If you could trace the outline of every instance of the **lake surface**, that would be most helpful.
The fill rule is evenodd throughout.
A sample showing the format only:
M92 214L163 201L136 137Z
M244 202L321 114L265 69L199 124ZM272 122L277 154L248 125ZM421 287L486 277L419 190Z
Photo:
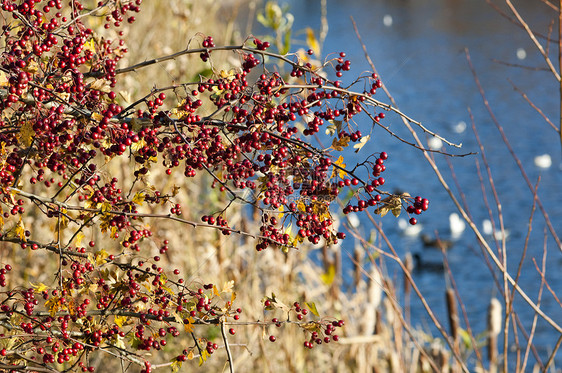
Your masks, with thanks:
M484 146L503 208L505 225L511 232L507 243L508 267L516 268L523 249L532 203L532 196L517 166L504 145L483 104L468 66L464 51L467 47L490 104L533 183L540 177L539 195L546 208L558 235L562 236L562 199L561 144L557 133L514 91L512 83L521 89L558 125L560 98L556 82L548 72L511 67L494 61L544 68L544 61L524 31L503 18L482 0L418 0L414 1L352 0L327 0L329 31L323 50L324 54L345 51L355 74L369 69L349 18L353 16L371 56L384 82L394 96L402 111L453 142L464 144L461 150L447 148L448 152L458 153L479 152L467 108L471 107L477 130ZM424 232L446 238L450 235L448 216L455 208L419 152L398 141L379 129L374 130L375 139L363 153L386 151L389 155L385 174L387 191L398 188L430 199L430 210L419 217ZM487 304L498 292L474 235L466 230L449 253L448 259L475 334L485 331ZM482 159L478 155L450 159L469 206L470 212L478 224L489 217L483 199L475 164ZM531 258L541 263L543 254L545 222L538 210L534 218L528 251L519 283L534 300L541 282ZM442 323L446 325L444 294L447 283L442 273L415 273L415 279ZM317 31L320 27L320 0L295 0L286 2L295 18L294 31L310 26ZM380 219L392 243L402 256L407 251L421 253L425 259L440 256L423 248L419 238L406 238L401 235L394 218L388 216ZM546 35L553 13L538 1L518 2L520 14L540 32ZM547 278L552 289L562 295L562 253L552 238L547 241ZM534 341L541 359L547 359L559 336L546 323L539 321ZM562 308L545 289L540 307L557 322L562 322ZM412 303L412 322L438 336L420 303ZM534 313L518 296L515 307L528 332ZM533 164L534 157L546 153L552 156L552 168L540 169ZM395 117L385 123L404 138L410 136ZM387 275L401 279L398 267L387 261ZM445 157L437 156L438 164L447 170ZM466 130L458 134L459 121L467 124ZM557 353L556 366L562 367L562 353ZM493 197L488 186L487 198L493 204ZM376 98L386 102L381 89ZM448 173L449 186L456 185ZM364 230L370 230L369 223L364 221ZM371 126L365 118L367 131ZM346 252L353 248L344 246Z

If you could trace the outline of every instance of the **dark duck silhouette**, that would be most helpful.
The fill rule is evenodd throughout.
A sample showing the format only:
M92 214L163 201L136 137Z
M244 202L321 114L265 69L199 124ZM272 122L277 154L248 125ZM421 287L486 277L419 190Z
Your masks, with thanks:
M449 240L446 240L438 238L433 238L426 234L422 234L421 237L424 247L429 248L435 248L439 249L448 250L453 246L453 242Z
M442 261L436 262L438 261L426 261L421 257L420 253L415 253L412 255L414 262L414 270L421 272L425 271L428 272L443 272L445 268Z

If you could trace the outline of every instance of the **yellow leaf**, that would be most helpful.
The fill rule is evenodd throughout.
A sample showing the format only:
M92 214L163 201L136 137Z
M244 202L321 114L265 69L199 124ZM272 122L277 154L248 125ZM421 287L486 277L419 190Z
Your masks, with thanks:
M28 61L27 66L23 70L31 74L36 74L39 69L39 65L35 60L30 58Z
M184 323L184 329L186 333L192 333L194 329L194 328L193 324L194 320L192 317L188 317L187 319L188 323Z
M121 328L125 323L127 321L127 317L125 316L115 316L114 319L114 323Z
M231 302L235 302L234 301L236 298L236 292L232 292L231 297Z
M104 117L100 114L96 112L93 112L91 115L91 119L95 121L101 121L103 118Z
M20 216L20 219L17 224L16 224L9 229L4 235L9 238L18 238L23 241L25 242L26 241L25 232L25 228Z
M83 49L95 53L95 42L93 38L83 44Z
M329 285L331 285L334 281L335 280L336 270L335 265L330 265L328 268L327 272L324 273L320 275L320 278L324 284Z
M136 192L134 196L132 202L139 205L143 205L145 198L145 194L142 192Z
M312 28L308 27L307 28L306 30L307 34L307 44L315 53L319 54L320 52L320 45L318 41Z
M104 213L110 211L111 211L112 206L111 203L107 202L105 202L101 204L101 212Z
M331 178L335 177L337 175L341 178L343 179L347 174L347 172L337 167L345 168L347 164L343 163L344 159L344 158L341 154L336 161L334 163L333 169L332 173Z
M206 349L203 349L199 358L199 366L202 366L203 364L207 359L209 354L208 353Z
M190 360L191 360L195 357L194 356L193 350L190 350L187 355L187 359Z
M36 293L40 293L48 289L48 287L44 284L40 282L36 285L32 283L30 283L31 287L34 288L34 289Z
M213 293L215 296L219 296L220 295L220 291L219 293L217 286L216 288L216 285L213 285Z
M79 231L75 237L74 241L74 245L76 246L80 246L82 241L85 237L84 233L81 230L80 233Z
M100 266L106 262L105 260L109 255L109 254L105 249L101 249L101 250L95 253L94 256L95 264L96 266Z
M115 226L111 227L111 229L110 238L115 239L117 237L118 233L118 228Z
M180 361L176 359L174 359L171 364L172 371L173 373L178 372L182 365L182 361Z
M53 297L49 298L45 304L45 305L49 311L51 317L54 317L56 313L59 309L60 308L59 297L57 296L51 296Z

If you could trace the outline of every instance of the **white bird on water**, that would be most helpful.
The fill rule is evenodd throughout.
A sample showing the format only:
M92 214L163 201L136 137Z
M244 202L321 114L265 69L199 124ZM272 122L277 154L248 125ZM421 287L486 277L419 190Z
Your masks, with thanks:
M461 121L456 124L453 125L453 131L460 134L461 133L462 133L466 130L467 126L466 122L462 121Z
M461 216L454 212L450 214L449 219L451 234L453 239L457 239L462 234L466 227L465 221L459 217Z
M428 141L429 148L432 150L437 150L441 149L443 145L443 141L440 139L436 137L431 137Z
M537 167L545 169L550 168L552 164L552 160L550 155L548 154L544 154L542 155L536 156L534 159L534 163Z
M484 234L488 236L492 236L497 240L507 239L509 237L510 231L504 228L504 232L502 234L502 230L498 230L494 231L492 223L489 219L485 219L482 223L482 230Z

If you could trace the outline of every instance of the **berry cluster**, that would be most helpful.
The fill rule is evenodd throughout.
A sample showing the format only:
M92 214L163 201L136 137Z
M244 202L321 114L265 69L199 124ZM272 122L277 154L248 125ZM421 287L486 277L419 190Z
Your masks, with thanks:
M313 320L306 320L313 312L303 306L298 302L294 302L291 308L288 309L289 317L294 313L298 321L295 322L305 331L308 339L304 342L304 346L310 349L317 345L324 343L329 343L332 341L338 342L339 336L335 333L336 329L344 326L344 320L335 320L331 322L323 320L319 321ZM285 306L281 304L273 297L266 297L263 302L265 310L270 311L277 309L283 309L287 311ZM284 322L279 320L279 318L275 317L271 319L271 323L277 327L281 327ZM277 341L275 335L269 335L269 341L273 342Z
M376 74L360 77L349 88L326 78L325 68L332 66L338 79L352 67L344 52L318 69L308 61L269 52L270 43L253 38L239 46L216 46L212 36L204 36L199 49L185 50L211 63L219 50L237 51L240 65L176 87L156 89L126 108L120 105L114 89L125 70L117 68L127 50L122 25L134 22L142 0L111 0L98 2L96 9L88 9L79 1L1 0L4 20L0 61L0 214L1 242L28 250L45 250L58 269L52 282L10 289L0 292L0 312L10 327L1 326L14 335L13 351L27 349L26 356L49 369L66 362L87 372L94 369L86 363L85 352L115 346L128 337L126 350L160 350L184 331L192 333L192 324L215 324L227 319L239 320L242 310L233 306L234 297L221 298L233 289L218 289L214 284L186 284L178 268L169 273L163 259L170 255L168 238L152 229L143 218L165 219L214 228L226 236L234 232L251 235L229 226L229 210L235 202L254 206L259 216L256 249L260 251L270 247L297 248L304 240L312 244L333 244L346 237L334 227L331 203L341 194L353 196L343 212L402 208L403 202L408 213L418 215L429 208L427 198L396 198L382 190L388 156L385 151L371 157L355 167L347 167L337 155L353 143L358 150L369 139L355 124L354 116L367 111L375 124L386 116L372 96L382 85ZM151 169L163 165L165 176L182 175L190 179L205 173L213 178L211 185L229 203L219 211L205 211L200 223L186 220L175 192L162 192L168 181L164 175L147 188ZM312 311L295 303L290 311L300 326L309 332L305 347L337 340L334 330L344 322L306 321ZM219 346L203 338L192 338L196 341L176 360L181 363L193 350L211 355ZM131 173L121 180L107 173L105 165L115 159L129 162ZM56 240L47 239L26 226L42 217L54 227ZM99 37L98 32L86 26L85 18L95 15L104 21L102 27L116 37ZM291 65L290 74L271 72L265 58ZM0 269L0 287L7 288L10 263ZM327 149L315 138L326 130L332 145ZM10 364L21 361L4 348L0 353ZM96 228L106 241L97 242L93 239ZM364 90L354 93L353 86L363 83ZM275 307L275 301L266 299L265 308ZM151 363L145 362L144 372L151 372ZM157 255L146 253L154 246Z

